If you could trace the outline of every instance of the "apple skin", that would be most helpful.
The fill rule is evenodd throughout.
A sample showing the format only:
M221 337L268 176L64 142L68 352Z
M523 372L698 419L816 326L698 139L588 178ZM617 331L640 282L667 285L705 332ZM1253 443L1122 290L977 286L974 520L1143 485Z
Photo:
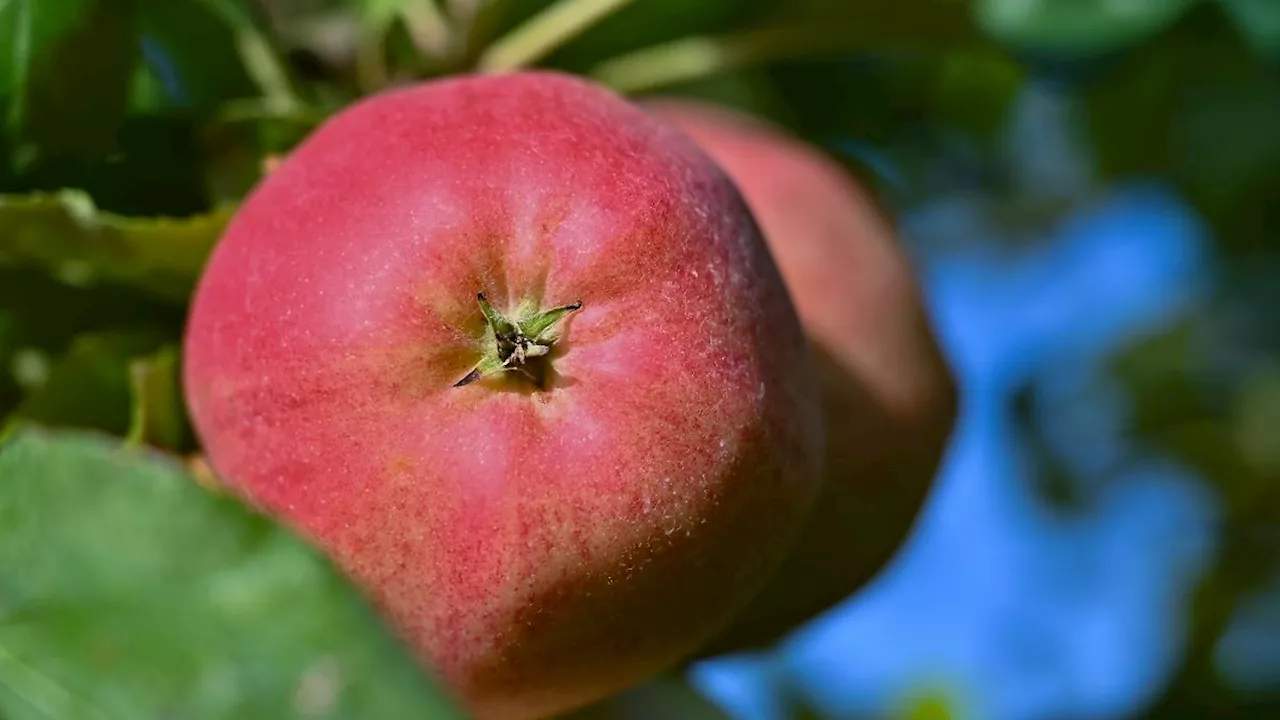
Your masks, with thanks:
M742 199L724 173L687 138L624 100L585 81L547 71L486 77L461 76L386 92L348 107L312 134L255 188L214 250L194 297L184 348L184 385L195 426L213 468L234 491L328 550L475 718L539 718L599 699L678 662L719 632L777 569L803 524L821 482L822 418L812 361L785 286ZM504 313L527 301L544 308L582 301L553 349L549 387L538 389L511 372L454 388L494 341L476 304L479 291Z
M686 132L732 177L754 214L787 285L813 347L822 388L827 435L824 487L806 529L782 569L726 632L702 650L701 655L747 650L770 644L863 587L888 563L907 537L927 497L956 420L958 393L953 376L937 343L908 259L895 233L866 192L836 163L817 149L756 118L707 103L657 97L642 103L649 112Z

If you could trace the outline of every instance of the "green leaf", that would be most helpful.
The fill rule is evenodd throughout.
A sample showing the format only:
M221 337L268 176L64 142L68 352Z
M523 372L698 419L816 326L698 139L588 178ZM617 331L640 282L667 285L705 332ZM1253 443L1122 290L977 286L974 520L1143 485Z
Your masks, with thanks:
M237 35L225 16L213 12L207 4L193 0L140 0L139 28L141 33L144 60L170 106L210 112L227 100L251 97L259 92L244 66L239 49ZM238 12L233 18L243 17Z
M178 348L172 344L149 356L133 359L129 365L132 410L128 438L131 443L148 445L171 450L187 450L191 434L183 401Z
M1280 3L1275 0L1220 0L1227 12L1234 20L1255 51L1280 60Z
M30 269L0 268L0 420L14 412L23 399L70 349L77 336L110 328L153 328L158 336L168 339L178 339L185 317L185 307L175 304L160 304L145 294L117 286L102 286L92 289L71 287Z
M1028 50L1058 52L1076 55L1089 55L1119 50L1151 36L1172 23L1199 0L1128 0L1122 3L1111 0L1040 0L1036 2L1021 0L978 0L975 10L979 23L986 32L999 40Z
M477 301L481 311L488 324L493 328L495 333L500 336L512 335L517 332L517 327L503 315L494 309L488 301L483 293L477 294Z
M70 187L86 193L104 210L130 216L184 216L202 212L213 206L206 191L204 173L209 161L203 146L203 128L193 115L173 112L158 114L136 114L126 117L116 136L116 147L109 155L93 158L32 156L21 147L15 149L18 162L8 178L0 165L0 194L55 193ZM132 92L134 101L139 101L139 86L136 82ZM0 145L0 156L6 149Z
M1156 40L1126 55L1123 61L1088 88L1089 125L1098 151L1099 169L1111 176L1163 175L1171 178L1212 224L1219 243L1238 248L1271 248L1279 226L1274 209L1280 180L1280 86L1280 75L1249 51L1217 6L1205 5Z
M1003 127L1011 103L1024 84L1025 68L1007 55L984 46L960 49L946 54L939 59L933 80L932 99L933 114L978 136L990 136Z
M281 56L274 46L265 26L260 20L249 0L184 0L188 2L197 2L219 18L235 35L237 51L246 70L266 100L281 112L297 108L302 104L295 94L293 81Z
M0 195L0 265L43 267L70 284L83 286L104 280L140 288L168 300L185 301L211 249L234 212L228 207L203 215L186 218L128 218L100 212L86 194L74 190L53 194L37 194L25 196Z
M660 88L677 86L754 67L777 66L816 61L843 63L856 54L906 51L915 56L933 56L974 39L976 33L966 5L952 0L861 0L855 4L842 0L794 0L767 5L769 12L744 28L737 24L725 32L690 35L618 55L596 65L589 74L601 82L629 94L647 93ZM834 93L826 93L828 101Z
M85 334L78 337L64 356L52 363L45 359L46 368L34 380L26 383L28 391L13 417L49 426L91 428L123 436L130 428L134 393L130 369L132 361L152 354L163 342L163 337L148 331Z
M6 0L0 4L0 98L7 98L7 119L9 130L47 155L97 155L114 147L114 136L123 117L137 55L137 41L133 0Z
M322 557L285 530L198 486L172 459L87 435L52 435L23 428L12 435L0 450L0 715L8 720L60 718L237 718L242 720L297 718L459 718L358 595Z

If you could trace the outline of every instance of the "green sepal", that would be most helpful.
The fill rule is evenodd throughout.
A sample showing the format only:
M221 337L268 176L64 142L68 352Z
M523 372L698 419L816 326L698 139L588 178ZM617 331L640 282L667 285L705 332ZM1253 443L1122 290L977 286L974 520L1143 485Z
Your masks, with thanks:
M582 307L582 302L578 301L571 304L548 310L537 314L519 324L525 336L537 342L556 339L545 334L563 318Z
M506 335L511 335L519 331L516 325L508 320L491 305L483 293L477 293L477 300L481 310L487 322L494 330L496 335L500 337Z
M553 329L563 318L582 307L581 301L539 312L535 312L522 321L511 321L493 307L482 292L477 294L477 302L486 321L493 331L494 345L465 377L455 383L454 387L466 386L492 374L513 370L520 372L541 386L542 375L532 371L528 364L530 360L547 356L560 335Z

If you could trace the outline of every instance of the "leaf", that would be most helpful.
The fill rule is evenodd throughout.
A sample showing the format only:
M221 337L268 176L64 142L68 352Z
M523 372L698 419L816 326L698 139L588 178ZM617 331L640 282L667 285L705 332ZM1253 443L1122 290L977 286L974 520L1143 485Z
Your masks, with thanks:
M204 154L201 141L202 129L191 116L173 112L159 114L128 116L115 136L116 147L109 155L90 159L41 156L37 155L22 159L14 173L5 178L4 168L0 166L0 194L55 193L71 187L89 195L99 208L118 214L143 216L158 215L182 216L198 213L212 207L204 183L208 159ZM145 103L145 98L139 98L140 83L134 87L132 100ZM14 149L20 158L23 154L22 147Z
M940 59L933 82L932 98L934 113L941 118L960 126L979 136L990 136L1003 127L1011 103L1024 84L1025 68L1007 55L995 51L989 47L967 47L946 54Z
M280 55L273 45L265 27L260 21L249 0L184 0L188 2L197 2L219 18L235 34L237 51L246 70L266 100L279 110L284 111L299 107L301 103L295 94L292 79Z
M1274 0L1220 0L1227 12L1234 20L1255 51L1275 59L1280 59L1280 4Z
M1280 226L1273 201L1280 186L1280 135L1274 131L1280 124L1280 76L1247 50L1218 7L1205 5L1155 41L1133 51L1088 90L1089 120L1101 171L1113 176L1162 175L1172 178L1213 225L1220 243L1235 247L1269 248Z
M1027 50L1055 52L1077 55L1091 55L1119 50L1152 36L1176 20L1199 0L1127 0L1121 3L1110 0L1041 0L1034 2L1019 0L978 0L975 11L980 26L998 40Z
M53 194L37 194L26 196L0 195L0 265L43 267L70 284L83 286L104 280L140 288L169 301L186 301L208 255L234 211L229 206L207 214L185 218L128 218L100 212L86 194L74 190Z
M128 437L131 443L148 445L170 450L187 450L191 434L183 401L180 373L181 367L177 346L169 345L149 356L133 359L129 365L132 409Z
M596 65L589 74L599 81L625 93L634 94L687 83L752 67L779 66L815 61L848 64L851 55L906 51L913 56L937 55L973 39L976 34L966 5L950 0L862 0L854 4L840 0L795 0L768 5L769 13L744 28L737 25L726 32L689 35L683 33L677 39L617 55Z
M57 718L235 718L243 720L297 718L459 718L362 600L321 556L290 533L249 512L233 500L203 491L174 460L89 435L44 433L23 428L0 446L0 716L10 720Z
M7 97L9 129L24 140L35 144L40 152L56 155L93 155L110 150L125 109L137 53L133 0L6 0L0 3L0 49L0 97Z
M140 0L139 24L144 62L161 88L166 102L171 106L190 109L204 113L211 112L228 100L253 96L259 91L243 66L234 28L204 3L193 0Z
M0 422L17 408L26 392L37 385L61 356L68 352L75 338L85 333L106 328L153 328L163 338L178 338L185 317L185 307L157 304L154 299L138 292L116 286L100 286L94 289L74 288L29 269L0 268Z
M133 403L133 389L130 367L134 360L154 353L164 339L151 331L85 334L77 338L66 354L49 366L44 375L29 391L15 412L14 417L47 426L91 428L122 436L130 429Z

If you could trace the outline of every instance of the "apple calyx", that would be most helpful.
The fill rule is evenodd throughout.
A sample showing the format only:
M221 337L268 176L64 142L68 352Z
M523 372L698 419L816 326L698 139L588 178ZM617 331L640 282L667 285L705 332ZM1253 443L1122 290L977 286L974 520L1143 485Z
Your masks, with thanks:
M489 302L482 291L476 297L481 311L494 336L494 345L467 375L453 386L463 387L495 373L514 371L529 379L539 388L545 387L546 365L541 359L547 356L560 336L556 326L567 316L582 307L581 301L533 313L521 319L512 320L499 313Z

